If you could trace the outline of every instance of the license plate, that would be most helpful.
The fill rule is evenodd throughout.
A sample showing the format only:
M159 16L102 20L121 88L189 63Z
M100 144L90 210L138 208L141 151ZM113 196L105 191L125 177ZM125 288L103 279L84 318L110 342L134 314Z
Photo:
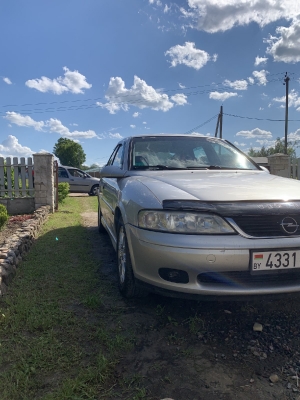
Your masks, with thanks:
M251 271L253 272L272 271L294 269L300 268L300 250L282 250L278 251L268 251L252 252L251 265Z

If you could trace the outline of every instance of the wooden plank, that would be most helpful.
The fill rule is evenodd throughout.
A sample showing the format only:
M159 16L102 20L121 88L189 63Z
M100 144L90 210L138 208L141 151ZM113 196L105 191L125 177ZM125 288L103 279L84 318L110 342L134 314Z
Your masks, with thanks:
M12 173L11 164L11 159L12 158L8 157L6 159L6 165L7 183L7 191L8 197L12 198L12 186L11 171Z
M2 157L0 157L0 197L4 197L5 195L5 183L4 166L4 158Z
M18 163L18 159L19 158L15 157L13 159L13 166L12 164L14 179L14 197L18 197L20 196L19 185L19 174Z
M26 167L25 158L23 157L20 158L20 162L21 178L22 196L25 197L27 196L26 179Z

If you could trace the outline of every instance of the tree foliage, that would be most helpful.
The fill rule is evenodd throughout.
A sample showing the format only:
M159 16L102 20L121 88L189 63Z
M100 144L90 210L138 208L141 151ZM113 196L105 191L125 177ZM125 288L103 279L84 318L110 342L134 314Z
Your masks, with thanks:
M271 147L267 148L264 146L259 150L255 150L251 147L249 151L248 150L248 155L252 157L267 157L274 154L280 153L284 153L285 148L285 144L284 141L279 138L277 138L274 147ZM296 143L288 142L287 150L287 154L292 158L296 158L296 153L295 146L296 148Z
M61 165L65 165L80 168L83 163L84 163L86 159L86 155L83 150L82 146L78 143L77 143L72 140L65 138L60 138L55 144L53 150L54 155L59 159Z

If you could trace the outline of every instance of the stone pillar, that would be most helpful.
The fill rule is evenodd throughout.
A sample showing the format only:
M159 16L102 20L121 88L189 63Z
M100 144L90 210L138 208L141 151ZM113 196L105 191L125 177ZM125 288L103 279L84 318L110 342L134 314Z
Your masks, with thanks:
M35 200L35 210L42 206L49 205L50 207L50 212L54 212L54 181L53 164L54 158L53 154L47 153L37 153L33 154L34 164L34 178Z
M268 157L268 161L270 169L270 173L279 176L289 178L291 177L291 173L290 158L289 156L285 154L278 153Z

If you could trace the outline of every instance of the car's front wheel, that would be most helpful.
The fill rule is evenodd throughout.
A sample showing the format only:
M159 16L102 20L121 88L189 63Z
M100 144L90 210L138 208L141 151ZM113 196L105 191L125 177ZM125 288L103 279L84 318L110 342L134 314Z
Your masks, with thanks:
M124 224L121 218L119 225L118 233L117 250L117 259L118 273L119 289L122 295L127 298L138 297L144 296L146 293L139 288L136 287L135 279L132 267L125 228Z
M99 185L94 185L91 189L91 191L89 193L90 196L96 196L98 193Z

